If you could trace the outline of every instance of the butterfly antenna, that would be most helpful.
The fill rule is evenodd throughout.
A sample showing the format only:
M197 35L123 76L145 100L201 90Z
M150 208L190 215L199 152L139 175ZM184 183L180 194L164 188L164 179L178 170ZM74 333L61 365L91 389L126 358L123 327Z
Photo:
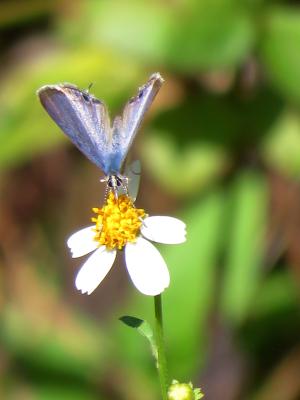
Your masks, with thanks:
M92 88L92 87L94 83L92 81L88 86L87 90L86 88L87 93L89 93L91 88Z

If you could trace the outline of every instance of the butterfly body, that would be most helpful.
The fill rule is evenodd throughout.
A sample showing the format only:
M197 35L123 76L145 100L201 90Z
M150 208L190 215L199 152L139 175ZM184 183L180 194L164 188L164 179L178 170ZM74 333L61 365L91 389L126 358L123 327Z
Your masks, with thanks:
M107 177L105 180L116 189L114 185L118 185L122 179L121 169L124 161L144 116L153 101L163 82L163 80L159 73L152 74L147 83L140 88L137 95L129 100L125 106L122 116L117 116L111 125L107 108L103 102L85 90L81 90L77 86L68 83L52 85L47 85L40 88L37 93L43 106L51 117L62 130L85 156L102 170Z

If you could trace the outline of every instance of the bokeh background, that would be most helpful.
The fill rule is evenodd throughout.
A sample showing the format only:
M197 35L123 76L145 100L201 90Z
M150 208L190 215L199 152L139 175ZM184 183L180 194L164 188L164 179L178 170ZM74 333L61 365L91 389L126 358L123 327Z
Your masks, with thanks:
M0 2L0 169L0 398L12 400L155 400L159 398L159 385L148 345L142 337L119 322L118 317L128 313L152 322L152 299L139 294L129 280L121 258L101 285L91 296L84 296L75 290L73 281L82 260L71 260L64 242L70 234L90 222L91 208L102 204L104 187L98 182L103 174L73 147L41 107L35 93L41 85L68 81L86 89L93 82L92 92L108 104L112 115L116 114L152 72L159 71L166 81L150 111L132 150L131 159L141 159L143 171L137 204L153 215L173 215L182 218L188 225L188 240L185 245L160 247L171 272L171 287L164 293L165 329L171 377L201 385L208 400L300 400L300 185L300 9L297 1L247 0L86 0L70 1L9 0Z

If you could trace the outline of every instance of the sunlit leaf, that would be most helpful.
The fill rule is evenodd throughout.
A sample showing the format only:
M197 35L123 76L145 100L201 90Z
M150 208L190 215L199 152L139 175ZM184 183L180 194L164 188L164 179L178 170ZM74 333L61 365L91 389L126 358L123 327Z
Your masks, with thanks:
M235 116L234 111L231 104L223 98L199 96L188 100L182 104L162 113L157 118L152 124L153 128L152 135L148 135L141 144L142 158L148 171L155 177L161 185L171 192L181 195L193 194L199 192L212 183L221 175L230 162L227 150L232 142L236 142L239 132L240 116Z
M300 10L296 7L281 7L270 8L264 21L264 27L261 46L261 53L262 59L265 65L267 77L284 96L292 100L300 101L300 77L299 73L300 67Z
M199 1L194 3L192 8L185 10L181 10L180 19L180 24L177 24L171 39L168 56L168 60L174 68L190 71L196 71L200 68L204 69L215 68L233 67L246 59L252 47L254 38L254 31L250 16L245 9L235 2L234 1Z
M216 269L222 241L222 233L224 205L224 198L221 190L216 189L208 195L186 209L182 216L187 225L187 240L185 244L172 247L163 247L163 252L171 273L171 286L164 296L166 336L169 350L169 356L172 374L182 380L188 376L192 376L193 372L197 368L204 365L206 356L208 335L207 328L207 319L213 303L215 287Z
M254 299L262 281L263 269L263 257L267 212L267 192L266 183L261 175L252 172L243 172L236 179L232 187L228 216L228 224L224 226L225 231L223 232L227 239L224 278L221 300L221 307L226 318L235 323L242 322L250 311Z
M155 63L163 60L168 44L169 37L175 23L174 18L172 21L172 8L161 2L154 2L135 0L116 0L112 2L91 2L87 13L89 21L89 25L87 29L89 33L89 40L102 46L107 45L114 48L122 54L130 54L136 58L142 60L147 60Z
M300 118L298 114L291 110L287 110L280 115L271 128L268 135L263 143L262 151L266 161L274 169L281 172L286 175L297 178L299 177L300 169Z

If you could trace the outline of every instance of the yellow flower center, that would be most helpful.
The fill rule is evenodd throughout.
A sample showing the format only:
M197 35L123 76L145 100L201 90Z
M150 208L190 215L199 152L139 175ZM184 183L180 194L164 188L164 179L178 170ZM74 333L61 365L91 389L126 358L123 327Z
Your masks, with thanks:
M97 216L92 218L92 222L95 222L95 235L94 240L98 241L100 245L105 245L108 249L112 249L116 248L121 250L127 242L134 242L140 231L140 228L142 224L142 220L146 215L145 210L135 208L130 198L126 195L122 195L116 198L112 192L110 192L106 202L102 208L93 208L93 212L97 214Z

